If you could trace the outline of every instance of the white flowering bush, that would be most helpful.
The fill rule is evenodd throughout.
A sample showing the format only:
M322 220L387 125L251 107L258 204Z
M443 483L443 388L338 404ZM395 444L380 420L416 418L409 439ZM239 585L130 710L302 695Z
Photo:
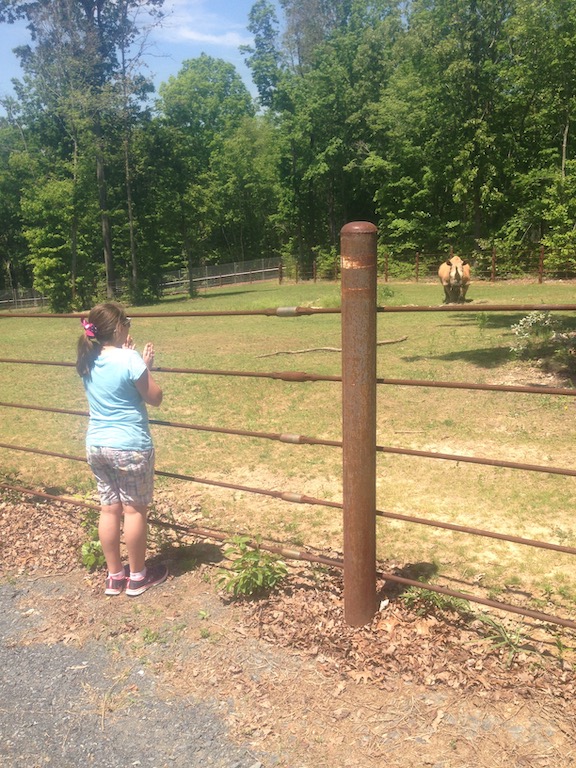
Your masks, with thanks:
M517 323L511 326L511 330L515 338L510 347L513 354L518 357L526 356L530 352L541 346L546 342L551 341L558 327L558 323L549 312L542 312L536 311L528 314Z

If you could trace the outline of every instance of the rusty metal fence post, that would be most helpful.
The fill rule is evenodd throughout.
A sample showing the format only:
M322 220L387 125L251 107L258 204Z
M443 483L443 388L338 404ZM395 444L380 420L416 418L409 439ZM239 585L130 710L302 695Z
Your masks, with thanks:
M377 228L369 222L351 222L341 229L342 358L343 464L344 592L344 610L346 622L353 626L361 626L370 622L376 611L376 311L376 272Z

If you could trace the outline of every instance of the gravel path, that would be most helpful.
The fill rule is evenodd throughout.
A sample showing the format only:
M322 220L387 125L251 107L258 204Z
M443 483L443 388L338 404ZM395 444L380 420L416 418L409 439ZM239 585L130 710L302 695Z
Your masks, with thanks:
M192 768L210 766L217 768L262 768L275 765L273 756L261 756L235 745L228 739L225 723L216 709L191 698L179 698L176 702L163 701L155 696L156 683L153 673L131 660L120 657L96 642L91 642L79 649L70 644L26 645L19 642L29 619L18 608L19 587L8 584L0 587L0 766L7 768L36 768L53 765L62 768L97 765L109 768Z

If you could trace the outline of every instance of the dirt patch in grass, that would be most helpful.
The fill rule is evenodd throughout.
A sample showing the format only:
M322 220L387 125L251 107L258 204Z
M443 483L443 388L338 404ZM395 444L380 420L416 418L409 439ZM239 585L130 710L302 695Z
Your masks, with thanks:
M541 366L525 363L521 365L517 363L516 364L501 372L488 383L506 386L531 386L547 388L573 388L574 384L574 376L565 370L553 371L546 365Z
M82 645L94 637L124 659L135 658L156 676L158 694L175 706L189 696L216 700L235 740L278 756L276 765L294 768L313 766L424 766L570 766L575 764L574 669L568 646L576 646L576 639L569 632L555 633L547 626L525 623L512 655L510 647L489 639L489 628L453 612L429 613L426 603L410 610L395 590L382 592L383 607L370 626L354 630L343 622L340 574L307 566L292 567L286 587L266 600L232 603L223 599L214 586L214 573L222 564L220 547L211 542L153 537L151 554L169 559L172 575L167 584L135 600L102 596L103 573L88 574L78 567L78 550L85 536L76 512L54 502L34 502L7 493L0 498L1 556L0 576L22 585L19 609L30 623L20 642ZM497 617L512 634L518 623ZM408 573L404 565L387 563L387 568Z

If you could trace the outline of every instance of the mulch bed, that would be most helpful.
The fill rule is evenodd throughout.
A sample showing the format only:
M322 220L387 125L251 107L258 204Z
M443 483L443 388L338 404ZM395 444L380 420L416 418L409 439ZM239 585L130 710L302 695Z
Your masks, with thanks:
M313 655L326 667L340 672L357 681L365 681L392 690L398 680L428 686L448 686L454 689L474 689L495 699L509 691L528 697L545 693L566 700L571 700L576 692L573 650L571 660L561 659L552 631L533 622L523 624L505 617L494 617L495 625L487 625L473 615L466 617L451 611L427 613L425 601L417 608L408 608L401 599L386 601L369 626L358 628L349 627L344 620L342 601L342 585L338 575L327 576L320 585L302 584L308 577L293 578L294 584L249 608L252 621L257 623L261 637L270 642L304 650ZM575 644L575 634L563 631L563 642ZM505 642L499 631L508 632L509 642Z
M576 633L530 620L520 622L514 617L492 615L493 626L477 618L479 610L468 616L449 610L431 610L424 600L410 608L396 591L386 593L387 585L383 584L381 608L369 626L353 629L344 622L341 573L300 564L291 571L282 588L265 599L241 601L246 627L268 642L292 648L311 656L322 666L347 678L392 690L399 680L431 687L447 686L453 689L472 689L493 699L506 696L508 692L528 697L547 695L566 703L576 694L575 659ZM0 578L26 575L33 580L48 575L69 573L80 568L80 549L87 536L78 510L58 502L25 498L15 493L0 490ZM101 589L102 571L87 578L95 590ZM177 557L178 549L174 548L171 555Z

